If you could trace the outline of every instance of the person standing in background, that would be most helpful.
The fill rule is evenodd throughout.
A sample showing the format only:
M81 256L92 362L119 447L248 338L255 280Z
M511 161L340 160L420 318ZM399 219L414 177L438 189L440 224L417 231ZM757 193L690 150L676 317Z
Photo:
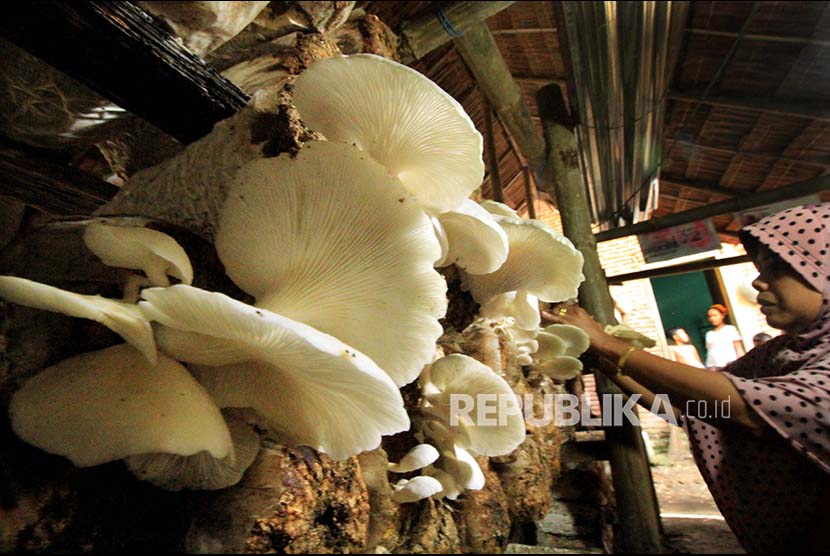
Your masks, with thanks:
M722 368L745 354L741 336L735 327L724 322L729 312L723 304L714 304L708 309L707 316L709 322L713 325L714 329L707 332L705 338L707 352L705 365L707 369Z
M691 344L691 340L687 332L682 328L673 328L667 331L667 338L669 342L668 348L673 360L682 363L700 368L704 367L703 363L695 346Z

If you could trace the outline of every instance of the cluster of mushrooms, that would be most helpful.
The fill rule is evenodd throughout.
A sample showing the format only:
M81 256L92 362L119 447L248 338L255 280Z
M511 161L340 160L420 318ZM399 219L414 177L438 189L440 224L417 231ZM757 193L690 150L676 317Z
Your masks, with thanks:
M402 504L431 496L454 498L465 490L482 488L485 479L473 456L509 454L525 439L525 423L518 411L499 426L485 426L468 419L452 423L452 395L513 395L504 377L470 357L456 354L437 358L436 345L447 306L447 282L435 269L453 264L462 269L464 285L481 306L479 320L502 326L521 348L524 365L533 362L552 378L568 378L581 367L576 356L588 346L576 331L560 326L539 330L539 301L555 302L575 297L582 278L582 256L569 241L539 221L522 219L505 205L468 199L483 179L482 138L461 106L434 83L406 66L370 54L320 59L294 81L294 101L306 125L327 139L306 143L294 157L287 154L248 163L234 176L220 214L214 245L229 278L255 301L250 304L192 286L193 272L188 256L174 239L153 229L94 223L83 234L87 247L107 265L138 271L120 300L78 294L16 277L0 276L0 297L16 303L100 322L119 334L126 343L69 358L33 376L13 395L9 409L12 427L22 440L85 467L121 459L136 476L166 489L220 489L237 483L257 455L262 437L311 447L338 460L379 447L382 437L415 428L420 444L389 470L420 475L396 483L393 498ZM417 379L421 394L418 421L411 424L399 389Z

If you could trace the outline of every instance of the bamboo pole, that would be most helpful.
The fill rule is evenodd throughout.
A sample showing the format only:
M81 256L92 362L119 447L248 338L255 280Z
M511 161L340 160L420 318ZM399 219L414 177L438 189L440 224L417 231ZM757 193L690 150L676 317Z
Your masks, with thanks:
M442 8L436 1L436 12L417 19L405 22L400 26L399 35L401 39L399 54L402 63L409 63L424 56L428 53L457 36L463 34L469 27L477 24L514 3L510 1L458 1Z
M583 254L585 281L580 288L580 304L602 324L615 324L613 303L598 255L596 240L591 230L591 221L586 194L579 165L577 140L570 126L570 121L559 86L542 87L537 94L537 103L543 118L543 126L547 147L546 157L555 177L554 188L565 234ZM639 426L624 421L622 425L605 429L609 447L610 459L620 527L616 544L623 553L657 553L661 552L659 510ZM595 373L597 394L621 394L620 389L601 373ZM603 414L609 408L602 407Z
M601 232L594 236L597 242L605 241L642 233L654 231L726 213L738 211L796 198L814 193L830 190L830 175L825 175L814 179L756 193L732 198L724 201L650 220L632 225Z

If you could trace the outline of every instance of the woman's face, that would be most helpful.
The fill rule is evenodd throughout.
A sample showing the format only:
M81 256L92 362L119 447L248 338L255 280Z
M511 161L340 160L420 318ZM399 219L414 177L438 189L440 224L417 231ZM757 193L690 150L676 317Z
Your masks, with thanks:
M723 323L724 319L724 315L717 309L712 308L708 310L707 315L708 320L713 326L718 327Z
M791 333L802 330L818 317L822 307L822 294L815 290L793 269L786 263L767 249L761 248L755 263L760 275L751 283L759 293L757 302L761 305L760 310L765 316L770 326Z

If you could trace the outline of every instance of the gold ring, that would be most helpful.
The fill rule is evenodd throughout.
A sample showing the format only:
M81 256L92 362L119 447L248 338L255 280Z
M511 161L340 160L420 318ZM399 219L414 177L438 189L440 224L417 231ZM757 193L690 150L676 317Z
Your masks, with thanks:
M558 311L558 316L559 318L563 318L567 312L567 307L561 307Z

